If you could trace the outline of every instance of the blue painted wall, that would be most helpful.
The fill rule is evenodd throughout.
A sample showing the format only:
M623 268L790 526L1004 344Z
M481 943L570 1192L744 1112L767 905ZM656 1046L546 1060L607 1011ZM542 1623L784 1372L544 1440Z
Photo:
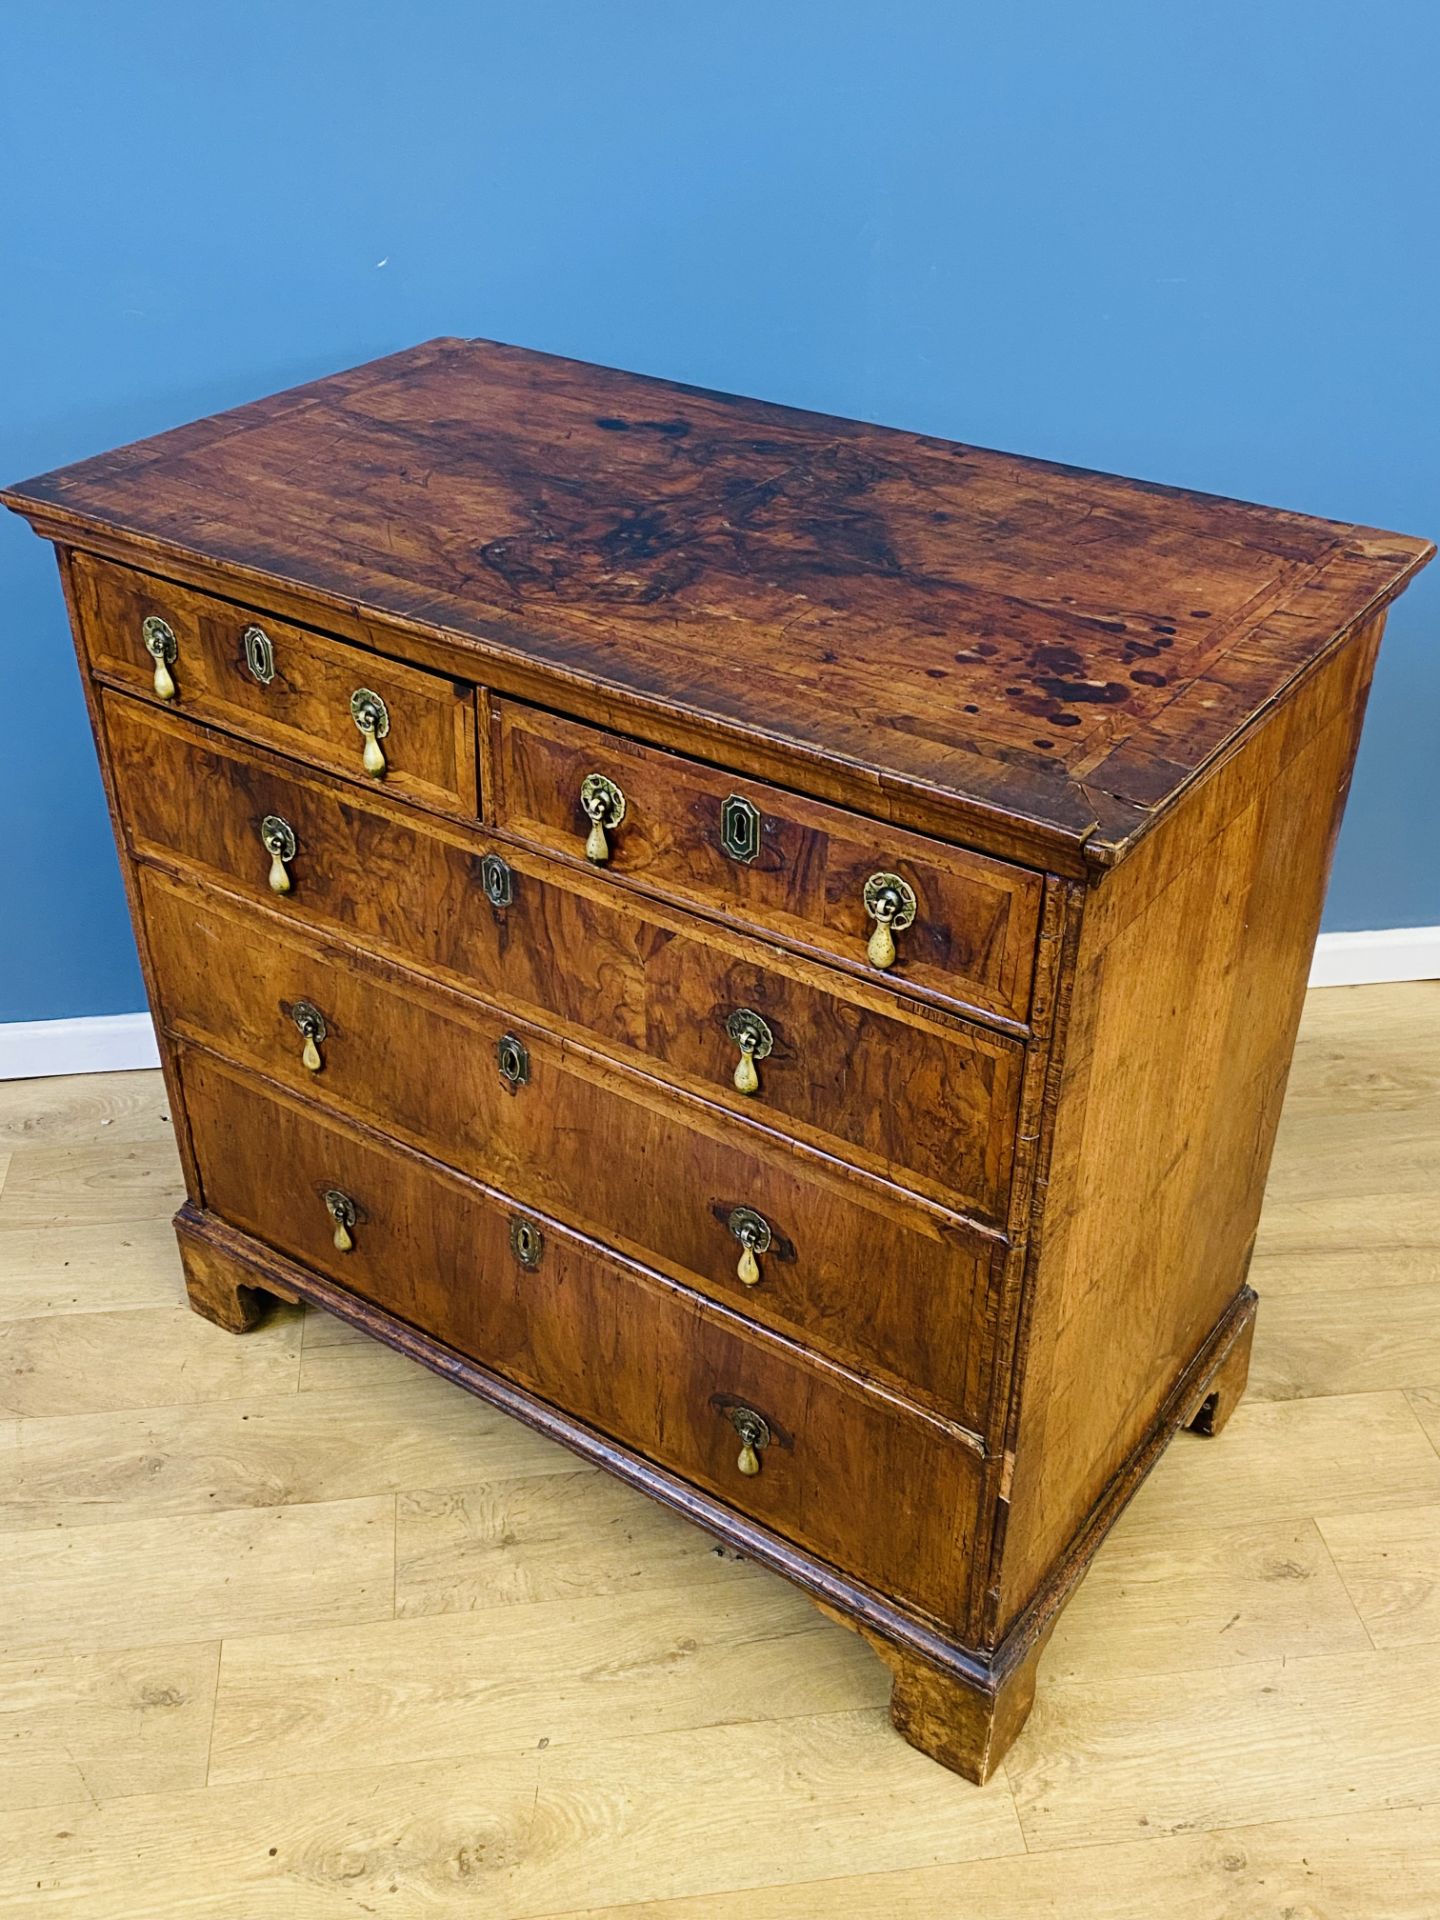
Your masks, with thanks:
M1417 533L1440 530L1440 254L1435 243L1440 7L1432 0L1208 0L1204 7L1131 0L984 5L963 0L745 0L712 7L654 0L495 5L476 0L204 0L0 5L0 473L17 478L439 333L477 333L723 388ZM144 1004L49 552L7 515L0 529L0 817L9 907L0 936L0 1020L128 1010ZM1332 929L1440 922L1438 565L1394 613L1326 919Z

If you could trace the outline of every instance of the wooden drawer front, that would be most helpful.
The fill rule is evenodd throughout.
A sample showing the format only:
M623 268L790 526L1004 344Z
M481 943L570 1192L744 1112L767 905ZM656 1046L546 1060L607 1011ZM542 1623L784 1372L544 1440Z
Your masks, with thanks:
M608 834L607 870L778 936L877 978L866 952L877 923L865 909L865 883L875 873L895 873L912 888L918 906L914 923L895 935L896 958L885 979L1024 1024L1027 1020L1042 895L1041 876L769 787L508 700L493 702L494 792L489 796L497 825L567 857L583 860L590 821L581 802L581 785L592 772L611 780L625 796L625 816Z
M754 1119L776 1124L963 1211L998 1221L1007 1196L1023 1048L1017 1042L874 988L826 984L833 975L529 854L513 854L511 904L493 908L484 891L483 854L497 850L481 836L303 776L294 769L171 719L153 708L110 695L104 703L122 810L134 848L193 861L251 896L484 994L504 1008L547 1024L557 1020ZM726 1022L737 1009L758 1011L773 1033L773 1052L759 1064L759 1092L746 1097L732 1083L738 1055ZM291 893L271 893L260 824L272 814L287 822L297 838Z
M348 954L144 869L141 894L168 1027L309 1096L366 1121L769 1324L800 1336L862 1372L877 1373L968 1426L978 1423L980 1346L996 1245L925 1205L837 1174L820 1156L768 1146L762 1135L642 1078L586 1058L531 1027ZM741 1245L729 1223L738 1208L758 1214L771 1234L753 1286L738 1278ZM307 1029L323 1020L319 1071L307 1069L296 1011Z
M182 1071L207 1206L235 1225L773 1527L776 1531L942 1619L956 1618L978 1500L979 1454L936 1424L603 1251L547 1219L522 1214L506 1200L259 1089L206 1055L186 1054ZM761 1413L773 1435L753 1477L738 1471L739 1442L727 1410L737 1404ZM353 1201L352 1249L338 1252L325 1194L334 1191ZM518 1248L512 1234L522 1219L540 1239Z
M79 627L94 671L153 698L155 662L144 645L143 624L151 616L163 619L175 637L173 709L404 798L473 819L478 810L474 689L221 600L80 554L74 560ZM361 764L366 742L351 712L352 695L366 691L380 698L389 723L379 744L386 766L377 780ZM252 627L262 634L270 655L256 662L272 676L265 682L252 670L245 636Z

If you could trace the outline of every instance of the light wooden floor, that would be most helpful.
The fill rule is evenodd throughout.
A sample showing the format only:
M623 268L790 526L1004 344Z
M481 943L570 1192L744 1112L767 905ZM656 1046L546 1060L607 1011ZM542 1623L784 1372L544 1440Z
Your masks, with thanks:
M1254 1271L1262 1302L1251 1394L1220 1441L1179 1439L1106 1546L1048 1649L1035 1713L1000 1778L978 1791L912 1752L887 1728L880 1663L787 1587L554 1447L323 1317L290 1312L237 1340L186 1311L168 1221L180 1188L158 1075L0 1086L0 1914L115 1920L589 1915L591 1920L969 1920L1436 1920L1440 1884L1440 985L1327 991L1311 995Z

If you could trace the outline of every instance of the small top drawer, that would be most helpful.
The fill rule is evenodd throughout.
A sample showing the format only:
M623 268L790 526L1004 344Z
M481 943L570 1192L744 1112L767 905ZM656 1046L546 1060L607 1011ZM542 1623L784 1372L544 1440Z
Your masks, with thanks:
M396 662L326 636L156 578L80 554L73 561L78 620L92 669L132 691L160 697L175 709L286 753L435 809L474 818L478 805L473 688Z
M1037 874L661 751L516 702L493 701L494 824L570 859L590 858L620 876L782 938L815 956L967 1008L978 1008L1019 1024L1027 1023L1043 883ZM900 909L889 929L880 927L898 898Z

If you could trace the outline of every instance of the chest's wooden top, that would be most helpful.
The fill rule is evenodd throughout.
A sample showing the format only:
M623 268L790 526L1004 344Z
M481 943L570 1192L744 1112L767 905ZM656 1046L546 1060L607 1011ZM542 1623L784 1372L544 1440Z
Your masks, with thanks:
M435 629L476 653L476 678L507 655L545 666L643 711L661 705L694 721L701 750L723 762L726 737L758 735L795 762L794 785L819 761L871 812L887 813L892 793L954 803L958 829L1003 820L1033 843L1108 865L1334 641L1393 595L1434 552L1429 543L651 380L483 341L441 340L37 478L0 496L50 536L75 543L119 534L158 570L175 557L223 565L252 591L276 581L324 605Z

